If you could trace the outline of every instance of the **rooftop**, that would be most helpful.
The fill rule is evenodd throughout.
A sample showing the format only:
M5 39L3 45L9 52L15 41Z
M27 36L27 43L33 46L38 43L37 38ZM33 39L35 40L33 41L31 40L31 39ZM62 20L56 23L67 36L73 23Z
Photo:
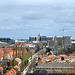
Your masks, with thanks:
M15 67L13 68L18 70L20 67L16 65L17 66L13 66Z
M17 71L13 69L12 69L5 74L7 75L15 75L13 74Z
M25 46L32 46L34 44L25 44Z
M38 64L40 65L36 66L36 68L73 68L75 67L68 64Z
M0 70L4 69L2 68L4 67L0 67Z

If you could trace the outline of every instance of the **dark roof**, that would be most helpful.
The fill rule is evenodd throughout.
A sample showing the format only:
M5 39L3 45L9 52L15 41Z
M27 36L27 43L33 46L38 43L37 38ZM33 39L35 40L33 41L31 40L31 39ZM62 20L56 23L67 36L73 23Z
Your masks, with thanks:
M10 61L8 60L4 60L0 61L0 63L6 63Z
M45 70L37 70L33 72L35 73L33 74L38 74L36 73L43 74L47 74L47 71Z
M36 73L38 74L31 73L26 75L75 75L75 74L40 74Z
M68 64L38 64L40 65L36 66L36 68L73 68L75 67Z

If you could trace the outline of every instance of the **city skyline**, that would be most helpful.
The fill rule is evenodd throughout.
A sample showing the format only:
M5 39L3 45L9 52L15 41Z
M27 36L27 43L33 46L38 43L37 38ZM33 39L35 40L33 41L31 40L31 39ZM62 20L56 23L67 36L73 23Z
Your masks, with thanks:
M72 30L66 30L65 32L65 36L72 36L73 39L75 39L74 30L75 32L75 14L74 16L75 12L75 1L73 0L65 0L67 1L63 0L36 0L37 1L33 0L10 0L12 1L8 0L4 0L0 1L0 37L12 37L16 39L23 38L24 40L24 38L28 39L30 35L31 36L37 36L40 32L42 35L51 36L63 36L62 31L58 31L63 28L66 29L74 29Z

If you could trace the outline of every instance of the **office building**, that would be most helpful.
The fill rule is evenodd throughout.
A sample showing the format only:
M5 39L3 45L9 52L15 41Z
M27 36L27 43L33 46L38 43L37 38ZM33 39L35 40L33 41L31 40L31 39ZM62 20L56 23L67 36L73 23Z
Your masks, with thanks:
M30 42L37 41L37 37L33 36L28 38L30 39L29 40Z
M29 41L31 42L36 41L42 42L46 42L51 40L52 42L53 38L54 37L44 36L43 36L39 34L38 36L33 36L29 37Z
M0 37L0 41L11 44L15 44L15 40L13 38L7 37Z
M44 42L48 43L49 48L50 47L54 47L65 48L66 49L67 48L71 48L72 43L72 39L71 36L67 36L61 37L56 36L52 37L53 36L49 37L51 36L43 36L39 34L37 37L29 37L29 41L33 43L34 41L38 41L35 43L40 42L44 43Z

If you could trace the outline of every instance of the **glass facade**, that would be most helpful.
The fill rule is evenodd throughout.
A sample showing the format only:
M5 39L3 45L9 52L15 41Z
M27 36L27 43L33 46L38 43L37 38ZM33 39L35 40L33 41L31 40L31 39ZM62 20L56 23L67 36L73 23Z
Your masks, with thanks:
M0 38L0 41L5 42L10 44L14 44L15 42L15 40L10 38Z

